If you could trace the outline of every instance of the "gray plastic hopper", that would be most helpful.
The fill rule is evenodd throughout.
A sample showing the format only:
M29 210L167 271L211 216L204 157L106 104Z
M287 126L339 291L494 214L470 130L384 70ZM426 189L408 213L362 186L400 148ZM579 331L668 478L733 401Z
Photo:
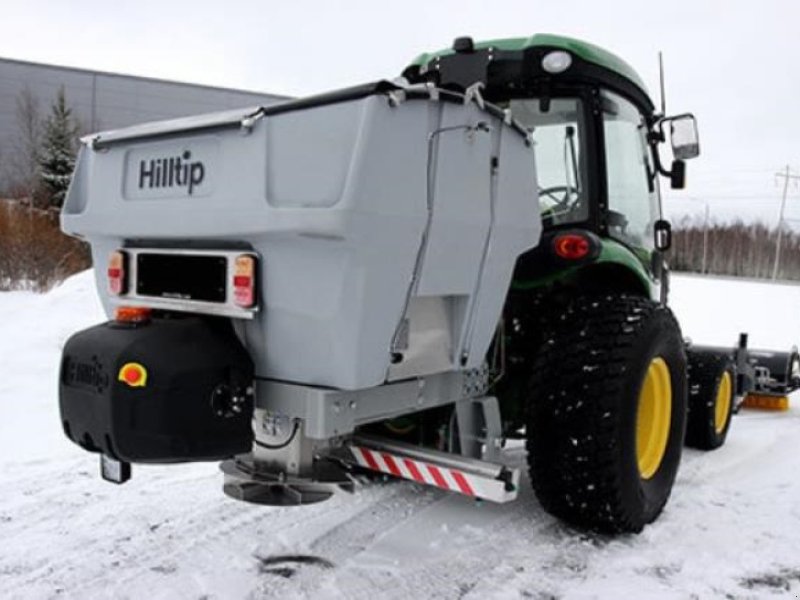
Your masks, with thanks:
M275 106L152 124L89 137L84 142L62 215L62 228L91 242L98 287L106 312L131 301L108 295L104 271L111 251L144 241L151 247L215 248L230 242L251 248L260 256L260 307L253 320L237 320L237 330L255 361L257 377L344 389L368 388L392 380L481 366L494 334L518 255L538 244L541 228L532 145L528 136L502 112L469 93L467 98L438 89L379 83Z

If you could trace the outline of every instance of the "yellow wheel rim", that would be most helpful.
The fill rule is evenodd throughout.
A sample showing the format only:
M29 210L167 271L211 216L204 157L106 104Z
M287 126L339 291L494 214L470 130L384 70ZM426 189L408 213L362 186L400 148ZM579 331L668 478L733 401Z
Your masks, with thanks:
M657 357L650 362L639 396L636 427L636 445L638 468L642 479L650 479L658 471L665 454L669 436L671 421L672 393L669 367L663 358Z
M725 370L719 384L715 404L715 430L717 434L721 434L725 427L731 403L731 395L732 383L730 373Z

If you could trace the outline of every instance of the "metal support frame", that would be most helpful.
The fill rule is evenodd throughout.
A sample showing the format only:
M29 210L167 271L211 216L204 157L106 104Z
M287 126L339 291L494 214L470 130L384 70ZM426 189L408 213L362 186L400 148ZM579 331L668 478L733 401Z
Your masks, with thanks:
M339 390L286 383L269 380L258 380L256 386L256 407L274 415L302 420L304 437L316 440L326 440L350 434L359 426L465 400L470 400L485 393L488 383L488 373L486 367L482 369L444 373L360 390Z
M467 457L492 461L500 461L502 434L502 424L500 414L499 405L495 397L480 397L465 400L456 403L456 418L458 426L458 436L460 447L460 454Z
M353 489L345 469L359 466L372 468L370 463L392 465L392 454L401 466L384 472L475 497L505 502L515 498L519 472L499 464L502 427L497 399L484 395L488 386L488 367L476 370L451 372L360 390L337 390L266 380L258 380L254 418L255 441L252 452L223 463L225 493L234 498L262 504L281 505L314 503L330 497L336 488ZM457 427L457 438L450 453L396 443L378 438L369 439L352 435L358 426L449 404L455 405L453 425ZM376 462L367 458L371 452L378 452Z

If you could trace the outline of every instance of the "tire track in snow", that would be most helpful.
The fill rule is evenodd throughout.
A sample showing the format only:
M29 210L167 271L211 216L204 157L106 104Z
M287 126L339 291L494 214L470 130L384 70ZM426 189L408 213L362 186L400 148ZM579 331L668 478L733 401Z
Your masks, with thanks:
M0 580L5 572L13 576L4 588L7 593L23 592L35 585L69 589L76 597L111 586L124 590L128 584L166 565L188 563L194 555L207 553L221 542L233 542L233 553L246 562L248 570L255 571L255 561L249 549L259 543L259 537L283 535L287 538L303 538L302 531L318 524L323 531L336 526L353 511L366 511L375 503L379 503L392 491L375 488L352 504L342 497L311 507L274 508L238 503L221 495L221 476L216 479L207 474L178 478L146 474L133 493L110 494L99 500L92 494L78 491L85 485L86 477L78 472L55 468L51 463L45 471L28 477L28 481L48 481L49 485L19 493L8 502L0 502L0 515L25 510L24 527L30 527L33 522L39 537L69 537L70 525L59 518L62 511L78 516L84 535L74 540L67 539L57 555L46 547L36 554L21 557L0 568ZM84 572L78 581L65 576L76 569ZM156 523L147 513L149 507L160 515ZM0 523L0 532L15 522L14 518L9 522ZM23 530L12 532L18 540L26 535ZM103 531L115 531L113 536L102 536ZM67 508L58 498L69 498Z
M468 595L475 585L499 568L492 558L502 556L503 540L514 535L521 522L548 537L555 521L548 517L541 519L530 517L542 512L529 489L523 492L520 502L504 505L478 503L462 496L447 495L436 491L427 491L428 499L415 505L374 507L310 543L309 548L318 551L324 548L346 548L345 556L324 555L338 565L333 571L304 572L287 581L265 584L263 593L270 597L293 597L316 598L334 594L347 598L374 598L376 590L380 590L380 597L404 599L411 597L459 598ZM394 499L409 502L407 494L400 494ZM403 487L412 486L402 482Z
M444 493L408 482L390 480L387 484L367 484L371 487L376 485L392 490L391 494L366 505L358 512L320 533L317 537L306 539L300 544L293 544L284 554L302 552L304 556L318 557L334 564L334 571L316 569L298 568L289 575L277 573L278 577L271 577L264 581L258 593L257 597L296 597L301 594L307 597L315 597L342 569L346 569L351 561L389 531L401 526L420 512L442 500ZM257 556L265 556L265 547L257 551Z
M294 544L286 549L287 554L302 552L332 561L336 565L335 570L299 569L289 578L273 578L264 585L259 597L324 597L328 594L341 595L351 598L374 598L376 588L381 590L381 596L400 598L438 596L437 585L450 583L454 576L445 568L442 576L442 564L447 562L447 540L454 536L470 546L489 523L499 525L514 518L528 515L530 507L521 502L501 506L490 503L477 503L472 499L403 481L390 480L389 486L398 491L378 504L374 504L319 536L300 545ZM410 578L417 583L409 588L392 575L407 572L409 565L401 563L421 558L425 560L435 559L436 568L411 569ZM520 465L525 462L525 447L517 442L504 451L507 464ZM474 574L492 568L481 555L477 555L468 570ZM530 499L540 513L528 481L523 477L521 497ZM369 581L383 581L380 586L370 585ZM433 540L435 548L428 547Z
M535 514L539 508L529 491L524 491L517 503L502 505L475 502L460 496L445 496L438 502L399 525L353 559L345 572L338 574L339 588L346 590L346 597L356 599L373 597L375 589L382 589L386 598L432 597L443 598L459 598L468 596L476 585L498 568L498 560L506 561L503 547L512 531L518 530L520 519L529 520L531 511ZM536 531L547 527L547 519L535 524Z

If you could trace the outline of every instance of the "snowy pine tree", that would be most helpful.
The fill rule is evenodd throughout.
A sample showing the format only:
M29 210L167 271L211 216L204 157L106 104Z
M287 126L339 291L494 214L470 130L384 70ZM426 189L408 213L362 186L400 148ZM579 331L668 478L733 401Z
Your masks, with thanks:
M64 87L58 93L56 101L52 106L50 115L45 122L40 158L41 178L48 206L58 209L62 206L75 164L76 149L76 139L78 132L78 126L66 101Z

